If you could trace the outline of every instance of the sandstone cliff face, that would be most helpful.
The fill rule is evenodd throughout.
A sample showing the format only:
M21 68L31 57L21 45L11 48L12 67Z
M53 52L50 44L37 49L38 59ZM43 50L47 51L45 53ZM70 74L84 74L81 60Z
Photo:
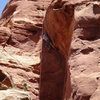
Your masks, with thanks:
M46 50L43 49L42 70L43 74L41 79L43 83L42 82L41 88L42 86L42 92L41 94L43 95L42 100L46 100L46 98L51 100L55 100L55 99L59 100L63 100L64 98L63 99L64 92L66 93L65 95L66 100L67 100L70 95L72 85L72 89L73 87L72 95L70 99L73 100L98 100L100 99L99 94L99 81L98 81L100 76L99 74L99 70L100 64L99 66L100 50L100 40L99 42L100 36L100 2L98 2L98 0L94 1L90 0L82 0L76 1L72 0L72 2L60 1L54 1L50 6L47 11L46 16L44 22L44 34L48 34L51 39L52 49ZM73 38L71 48L71 54L69 62L71 69L72 84L70 85L69 74L70 74L67 67L69 67L66 61L67 61L72 34L72 32L74 24L73 19L74 19L73 15L74 15L72 7L73 4L75 7L75 18L76 24L75 29L73 33ZM50 55L50 54L56 58L52 60L56 63L50 65L48 66L50 62L52 57ZM43 48L48 48L45 43L46 39L43 43ZM64 81L66 81L66 88L66 92L63 89L65 88L64 85L65 85ZM61 71L67 69L67 72ZM63 53L66 58L62 57ZM44 62L48 61L48 65ZM46 88L47 83L49 87L48 87ZM59 65L57 65L57 62L59 62ZM50 90L49 86L50 87L52 87ZM58 86L60 87L56 87L56 85ZM49 57L49 59L46 58ZM58 80L56 78L57 76ZM44 56L47 55L49 56ZM67 75L66 77L64 76Z
M76 28L73 34L73 39L71 48L72 50L69 62L70 63L72 79L72 86L74 89L73 94L74 100L99 100L100 98L100 62L100 1L91 1L76 7L76 12L75 17L77 24Z
M40 67L40 58L41 46L42 42L41 39L42 27L42 23L46 8L47 8L50 2L47 0L45 2L40 0L17 0L10 0L8 4L6 6L2 14L0 21L0 70L4 71L1 73L8 73L6 77L9 77L9 80L13 83L13 87L12 85L10 86L7 85L8 81L5 81L5 83L4 83L5 77L2 76L4 75L0 73L0 78L3 77L3 78L0 82L4 85L6 87L2 86L3 89L14 88L12 87L24 90L29 92L30 95L32 100L38 100L39 90L39 85Z
M68 94L67 98L70 97L70 92L71 92L69 70L67 63L69 51L69 47L71 42L72 35L74 24L74 5L66 2L60 1L55 1L51 3L48 9L44 20L43 35L42 53L41 66L41 76L40 93L40 100L64 100L64 96L66 80L67 82L67 86L70 86L66 89L70 90L66 93ZM52 63L53 62L55 63Z
M66 88L65 96L66 100L71 96L70 100L99 100L100 98L100 39L100 0L72 0L69 2L65 2L68 0L53 0L52 4L50 0L10 0L3 12L2 16L0 20L0 79L0 89L2 90L0 93L1 97L5 93L6 96L5 99L10 100L14 100L18 99L23 100L23 99L28 100L39 100L39 90L40 68L40 60L41 62L41 74L40 95L40 100L62 100L64 96L65 86ZM43 27L43 35L45 32L49 36L44 36L43 45L42 42L42 28L43 20L46 10L50 3L51 3L50 7L48 8ZM70 55L69 64L67 64L69 48L71 44L71 51ZM73 33L73 39L71 34L74 26L74 17L77 24ZM15 98L11 94L9 98L9 93L15 93L15 97L17 94L19 98ZM70 81L70 77L69 66L70 65L71 71L71 84ZM73 4L75 7L75 17L74 13ZM23 98L21 98L21 94L24 94ZM44 40L46 37L49 42ZM16 88L10 90L9 88ZM22 90L27 91L28 92L23 92ZM71 43L71 37L73 42ZM71 92L71 87L72 89L72 95ZM21 90L16 90L20 88ZM1 100L5 98L0 98ZM62 36L63 33L63 38ZM40 58L41 55L41 60Z

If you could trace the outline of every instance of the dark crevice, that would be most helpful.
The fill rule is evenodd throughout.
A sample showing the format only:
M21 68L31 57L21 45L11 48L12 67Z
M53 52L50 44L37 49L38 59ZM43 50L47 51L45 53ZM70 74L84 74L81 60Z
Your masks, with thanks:
M17 43L12 40L12 36L10 36L8 40L7 39L6 44L11 45L12 45L12 46L16 44Z
M94 41L100 38L100 37L94 36L96 37L86 38L85 38L81 36L78 37L83 40Z
M93 41L99 39L100 39L100 28L98 23L97 25L93 27L94 26L90 27L88 25L87 29L86 27L79 27L84 29L82 30L80 35L77 37L83 40ZM84 24L83 26L85 26Z
M32 33L32 34L36 34L37 32L41 30L42 29L39 29L33 30L20 27L16 26L14 27L17 28L25 30Z
M40 10L44 11L46 9L38 7L37 10Z
M96 31L94 35L94 33L92 34L85 34L87 35L83 34L84 35L80 36L77 37L83 40L94 41L98 39L100 39L100 37L99 30L97 33Z
M84 48L86 49L81 50L81 53L85 54L89 54L89 53L94 51L94 49L89 47L88 48Z
M37 24L35 25L42 28L43 24Z
M93 10L94 14L100 14L100 4L94 4L93 6Z
M74 5L65 5L64 8L64 12L68 14L68 15L72 17L74 15L73 11L74 13Z
M34 79L30 79L27 81L34 83L38 82Z
M28 30L30 32L34 35L35 34L39 31L36 30L32 31Z
M54 9L59 9L63 7L60 5L56 5L55 4Z
M60 2L54 3L56 4L52 7L56 10L57 9L61 9L63 6L65 2L63 1L64 2Z
M71 48L70 53L70 55L77 52L79 49L78 48L76 49Z
M27 96L26 98L22 98L22 100L29 100L29 98Z
M2 82L6 77L6 76L2 71L1 69L0 72L0 82Z
M80 99L80 98L76 100L89 100L90 100L90 96L84 96Z
M76 94L76 91L75 91L72 96L72 98L74 98Z
M95 78L98 80L100 79L100 77Z

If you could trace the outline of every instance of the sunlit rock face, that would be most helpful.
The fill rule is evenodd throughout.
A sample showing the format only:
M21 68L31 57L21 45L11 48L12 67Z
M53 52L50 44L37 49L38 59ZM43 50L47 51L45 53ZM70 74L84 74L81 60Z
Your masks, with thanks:
M71 45L71 56L69 62L69 63L71 67L71 73L72 81L71 86L73 90L72 92L71 99L74 100L98 100L99 98L98 93L99 95L99 85L98 87L99 81L99 65L100 51L99 53L100 43L99 39L100 37L100 22L100 11L99 13L100 7L100 2L97 0L79 0L76 2L73 0L70 3L75 5L75 16L76 26L74 27L74 23L72 19L71 30L72 32L73 26L74 28L75 28L73 34L73 39ZM66 72L67 78L66 87L68 87L65 92L66 100L67 100L70 95L70 90L71 92L70 85L70 81L68 77L69 73L68 69L64 66L68 66L65 60L68 56L69 49L72 36L71 32L69 36L68 32L70 25L69 23L67 27L67 25L64 23L71 22L70 20L64 20L64 18L67 19L62 14L67 15L63 12L65 7L63 7L64 3L66 5L65 1L57 1L55 0L50 6L47 11L47 13L44 22L44 34L48 34L50 39L51 49L46 42L46 39L44 39L43 44L42 63L42 75L41 82L42 80L41 87L42 88L41 95L41 100L46 100L45 98L51 99L55 98L59 100L63 100L64 91L60 91L64 89L64 79L65 75L63 70L67 69L67 74ZM52 64L50 58L52 58L54 62L54 64ZM59 61L61 62L57 65L56 63L60 62ZM45 91L46 88L49 91ZM49 85L46 87L47 83ZM44 55L48 55L49 56L44 56ZM47 64L45 63L47 60ZM66 32L65 34L63 33ZM57 53L54 52L56 51ZM59 85L56 84L61 84Z
M99 94L100 96L100 78L99 80L100 74L100 1L96 0L89 2L87 2L76 7L76 12L75 17L77 24L77 25L73 34L72 46L71 47L72 51L71 52L71 56L69 61L71 68L72 81L73 91L73 96L72 94L73 99L71 100L99 100L100 98Z
M74 11L74 5L65 1L59 1L59 0L56 2L52 2L52 3L49 7L47 11L46 16L44 22L44 32L47 32L47 35L48 33L52 41L52 43L54 46L55 47L61 52L62 52L64 56L68 56L68 53L71 40L74 26L75 26Z
M10 0L6 6L4 10L0 19L0 71L1 69L4 73L8 73L8 75L11 81L14 85L10 87L18 88L29 92L30 96L32 100L38 100L39 94L39 87L40 69L40 57L42 41L41 42L42 24L44 22L42 22L47 8L50 2L50 0L46 0L45 2L42 0ZM0 89L8 89L9 87L5 82L7 83L9 81L3 81L0 86ZM1 75L0 78L1 80L2 75L0 74ZM17 100L17 98L13 98L15 99ZM9 92L9 91L10 90L6 91Z
M41 59L41 76L40 93L40 100L64 100L65 90L67 93L66 99L70 97L71 89L70 80L70 76L69 67L67 63L69 51L69 49L71 41L73 30L75 24L74 15L74 5L69 2L57 0L58 1L54 0L50 5L48 9L44 20L43 29L43 39ZM67 91L66 89L67 86Z
M100 58L100 1L98 0L57 0L10 0L6 6L4 10L0 19L0 90L0 94L3 98L2 89L4 93L8 95L5 98L9 100L12 99L19 99L14 97L16 96L20 96L20 99L24 99L28 98L34 100L39 100L39 82L40 84L40 100L63 100L64 96L66 100L69 98L72 92L71 100L99 100L100 96ZM70 56L69 65L65 62L68 60L68 55ZM71 72L71 84L70 81L70 75L69 66L70 64ZM40 65L41 67L41 83L40 80ZM8 89L13 87L16 89L10 90ZM76 22L76 26L74 27L74 22ZM73 27L75 29L72 35ZM43 34L42 31L42 25L43 27ZM25 95L22 97L23 92ZM48 8L47 13L46 12L47 7ZM47 33L49 35L43 35ZM17 90L16 88L20 89L22 90ZM15 96L11 94L13 92ZM43 39L43 45L42 42L42 37ZM71 47L70 48L70 43L71 43ZM11 96L9 97L9 93ZM75 17L74 15L75 12ZM70 54L69 53L70 50Z

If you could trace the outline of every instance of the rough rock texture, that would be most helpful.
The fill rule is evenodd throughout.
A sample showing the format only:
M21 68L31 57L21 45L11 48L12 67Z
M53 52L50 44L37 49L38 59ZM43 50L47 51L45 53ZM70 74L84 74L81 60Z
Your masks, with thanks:
M71 89L70 87L69 69L67 63L69 51L69 48L71 41L73 31L74 23L74 7L73 5L66 2L60 2L56 1L58 2L52 2L47 11L46 16L44 20L43 35L42 53L41 56L41 76L40 93L40 100L64 100L64 96L65 88L66 81L67 81L67 85L69 85L69 87L67 88L69 91L67 98L70 97L70 93ZM53 62L55 63L52 63Z
M0 93L0 100L31 100L29 96L29 93L21 90L15 89L9 89L7 90L1 90Z
M75 17L77 24L77 25L73 34L73 39L71 49L71 56L69 61L71 68L71 73L72 81L73 93L72 95L73 99L71 100L99 100L100 98L100 1L92 1L84 4L84 3L76 7L76 12Z
M42 66L41 70L41 74L40 95L41 100L62 100L64 94L63 89L64 91L65 80L66 82L66 93L65 91L66 100L69 98L71 91L71 86L73 90L70 100L100 100L100 0L70 0L70 3L68 3L67 0L62 0L63 2L62 4L61 0L54 0L50 6L52 7L48 9L46 16L43 28L43 32L50 35L43 35L43 46L41 58L42 60L41 66ZM0 19L0 90L0 95L3 89L7 95L10 91L6 89L13 88L11 87L22 89L28 93L31 100L39 100L39 89L40 67L40 57L42 41L41 38L43 18L45 11L52 0L10 0L6 6ZM72 18L73 14L69 11L73 12L73 6L69 7L70 4L75 4L75 19L77 23L73 36L71 47L71 53L69 63L71 70L71 78L72 82L70 85L70 76L69 67L67 63L66 65L66 60L68 60L68 53L70 45L72 34L66 35L66 33L70 33L74 28L69 25L74 24L70 21L73 20L66 17L69 16ZM9 100L14 100L14 97L4 97ZM63 32L64 37L61 36ZM66 76L67 74L67 80Z
M11 84L12 82L13 84L12 88L13 87L17 88L30 92L31 99L34 100L38 100L39 90L39 85L40 67L40 61L41 43L42 45L41 37L42 27L42 23L46 8L47 8L50 2L50 0L46 0L45 2L42 0L10 0L6 6L2 14L0 21L0 70L1 70L9 76ZM6 89L10 88L7 84L4 84L2 81L0 88L1 89ZM2 76L2 73L0 73L0 80Z
M99 83L100 85L99 80L100 74L99 76L100 58L100 40L99 42L100 36L100 2L97 0L79 0L75 2L72 0L72 2L71 3L75 5L75 15L76 25L75 30L73 34L73 39L71 49L71 56L69 61L70 67L71 65L72 86L73 90L71 100L98 100L100 99L99 94L99 88L100 90ZM66 100L67 100L70 95L69 90L70 92L70 86L69 84L70 80L65 80L69 77L68 74L68 66L66 63L68 56L72 33L71 32L73 29L73 20L71 19L73 15L73 13L71 12L71 16L69 11L74 11L72 9L72 5L68 2L59 0L57 1L55 0L50 6L47 11L46 16L44 22L44 37L42 38L44 39L43 43L42 62L41 67L42 65L41 76L41 80L42 82L40 86L40 100L55 100L55 99L59 100L63 100L64 90L65 81L66 81L66 87L68 87L66 90ZM67 72L67 73L64 73L63 69L65 70L66 68ZM51 58L53 58L54 63L50 63L53 61L52 60ZM71 31L68 30L72 29L71 30ZM45 34L49 34L47 35L45 35ZM61 56L64 55L64 57ZM67 77L64 76L67 75Z
M13 84L11 80L11 77L6 73L1 70L0 71L0 90L4 90L10 88L14 87L13 86Z

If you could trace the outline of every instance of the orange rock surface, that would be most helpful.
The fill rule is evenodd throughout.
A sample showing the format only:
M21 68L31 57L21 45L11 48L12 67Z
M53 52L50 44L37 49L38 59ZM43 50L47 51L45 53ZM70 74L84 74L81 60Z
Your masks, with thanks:
M14 98L17 94L20 98L22 100L26 98L30 100L39 100L39 91L40 93L40 100L63 100L65 96L65 100L100 100L100 0L52 0L9 0L9 1L4 10L0 19L0 96L0 100L6 99L8 100L17 99L19 98ZM3 93L7 95L3 99ZM41 81L40 78L40 69L41 71ZM24 92L25 96L21 97ZM40 88L38 87L40 82ZM11 93L15 93L14 97L13 94ZM43 38L43 43L41 42ZM69 77L71 73L71 78ZM42 35L47 34L49 35ZM71 84L70 82L71 79Z

